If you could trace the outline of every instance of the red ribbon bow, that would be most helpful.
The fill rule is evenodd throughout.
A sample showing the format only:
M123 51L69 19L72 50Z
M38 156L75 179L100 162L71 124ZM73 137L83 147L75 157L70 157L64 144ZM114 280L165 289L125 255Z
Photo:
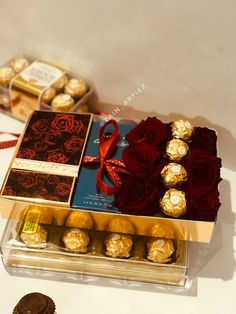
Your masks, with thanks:
M101 128L99 132L99 156L95 157L85 156L83 159L83 164L90 163L99 163L99 167L98 171L96 175L96 182L98 187L103 193L107 195L111 195L115 194L120 187L122 182L120 177L118 173L120 172L127 173L125 169L125 165L122 161L118 160L114 160L110 159L114 152L120 139L120 136L118 132L118 123L114 120L110 120L104 124ZM104 168L105 168L110 178L115 186L113 187L106 184L103 180ZM114 129L111 135L107 138L104 137L104 133L105 129L108 125L113 125Z
M0 142L0 149L4 149L16 146L19 136L20 138L20 134L17 133L3 132L0 131L0 135L4 134L8 134L13 136L17 138L17 139L11 140Z

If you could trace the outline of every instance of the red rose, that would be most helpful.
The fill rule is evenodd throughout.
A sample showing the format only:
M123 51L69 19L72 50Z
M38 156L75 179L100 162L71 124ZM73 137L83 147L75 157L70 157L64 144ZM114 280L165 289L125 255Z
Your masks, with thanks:
M114 205L119 208L121 212L125 214L140 215L152 215L157 212L158 204L160 197L159 191L157 187L144 180L140 180L133 176L127 176L122 184L121 188L115 196Z
M67 162L68 160L68 159L62 152L54 151L55 152L51 152L48 156L47 160L48 162L61 163L63 164Z
M126 137L126 139L130 144L133 143L137 143L144 142L151 145L156 146L163 148L168 140L170 140L172 136L171 137L171 132L169 127L156 118L155 117L151 118L149 117L147 120L143 120L134 128L130 131Z
M60 180L58 176L54 175L50 175L47 181L49 183L47 184L53 185L57 185L58 184Z
M51 131L49 132L45 135L44 142L48 144L49 145L55 145L61 137L62 135L62 133L58 131L54 131L54 132Z
M197 127L192 137L191 148L199 149L204 150L207 152L216 156L217 152L216 141L217 143L217 137L215 131L210 129L206 128Z
M74 115L68 114L57 114L54 119L51 123L51 127L56 130L60 131L64 131L69 133L79 131L82 127L83 126L81 121L75 119Z
M29 148L20 148L17 154L17 158L28 159L33 159L36 154L35 151Z
M81 150L83 144L83 140L79 137L75 136L72 136L71 138L67 140L64 144L66 151L67 151L72 153L77 152Z
M5 186L3 193L3 195L7 195L11 196L15 195L15 193L10 186Z
M159 161L160 159L160 153L155 147L145 143L146 142L141 142L139 143L131 144L127 147L124 150L122 154L122 158L129 172L138 177L142 177L148 175L152 172Z
M188 174L188 182L196 186L217 186L221 179L220 178L221 159L206 152L202 150L192 149L189 154L187 158L184 160L183 164Z
M185 188L186 199L187 205L187 212L185 217L188 219L194 220L211 221L215 221L217 213L220 206L221 205L219 199L219 194L218 190L210 187L197 187L189 185Z
M49 123L48 120L44 119L40 119L38 120L34 123L33 124L31 127L32 130L36 132L43 132L47 131L49 127Z
M18 180L17 180L20 186L21 185L23 188L28 189L29 189L36 185L37 185L37 178L36 174L32 173L22 172L18 175Z
M45 143L41 141L37 141L39 142L35 142L34 147L36 152L38 152L45 151L48 147L49 146Z
M71 190L71 185L64 183L60 183L56 186L56 190L55 192L60 195L69 195Z

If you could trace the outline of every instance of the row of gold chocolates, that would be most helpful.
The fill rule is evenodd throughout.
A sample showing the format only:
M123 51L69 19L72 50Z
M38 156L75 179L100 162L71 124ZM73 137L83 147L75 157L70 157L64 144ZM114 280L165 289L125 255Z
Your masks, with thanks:
M157 263L168 263L173 262L176 257L176 241L165 238L167 236L173 236L171 228L167 229L161 228L155 225L153 229L153 236L162 234L164 237L146 237L136 236L132 225L126 218L116 218L111 221L108 227L108 232L101 232L92 230L93 223L88 213L83 213L72 211L67 219L65 227L54 226L50 224L50 218L39 208L35 206L30 206L26 211L19 230L19 238L28 248L39 249L43 249L53 247L57 249L76 254L77 253L99 254L114 258L131 258L139 260L142 259ZM109 232L109 228L116 229L116 232ZM131 233L121 233L128 230Z

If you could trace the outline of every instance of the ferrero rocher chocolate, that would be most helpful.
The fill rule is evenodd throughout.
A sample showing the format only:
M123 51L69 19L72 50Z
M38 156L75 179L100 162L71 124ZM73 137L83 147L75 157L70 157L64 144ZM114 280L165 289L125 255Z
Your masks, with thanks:
M47 103L51 102L52 99L56 96L56 92L55 88L51 87L50 87L44 91L42 96L41 99L42 102Z
M0 68L0 85L5 86L3 87L8 87L9 84L11 80L15 75L15 74L14 70L10 67L6 67L8 66Z
M53 85L52 87L56 89L56 90L60 90L64 88L65 85L68 80L68 76L65 74L57 80Z
M178 120L174 122L173 122L171 127L172 129L172 134L174 138L178 138L183 140L186 141L190 141L191 139L192 133L193 135L194 128L190 122L186 120L184 120L180 119L182 120Z
M10 108L11 104L11 102L9 98L10 97L8 97L5 95L0 95L0 106L1 106L5 109Z
M63 236L63 242L66 248L70 251L81 253L83 253L87 252L87 248L90 241L90 239L88 233L78 228L73 228L71 229L66 231Z
M187 144L183 141L179 139L173 139L167 143L166 150L166 154L168 158L172 161L180 161L182 157L184 157L187 153L189 148Z
M28 59L24 57L17 57L12 60L11 65L13 69L16 73L18 73L25 69L25 68L29 66L29 62L30 63Z
M187 173L185 169L182 165L175 163L169 163L161 170L161 174L163 179L163 182L166 187L172 187L181 185L183 182L187 181Z
M186 212L186 202L185 193L182 191L175 189L172 188L167 191L161 200L160 203L161 210L168 216L176 218L183 216Z
M109 224L107 230L111 232L124 233L134 234L135 233L134 228L132 224L128 219L122 217L119 217L112 219Z
M173 241L169 239L157 239L151 241L147 244L147 248L148 252L147 259L153 262L158 263L167 263L171 261L171 257L175 251Z
M80 79L73 79L75 78L71 79L66 83L64 88L64 92L72 96L72 97L81 98L86 92L88 88L86 83L84 80Z
M74 99L68 94L58 94L52 101L51 106L53 110L61 112L66 112L71 110L74 105Z
M25 229L25 225L24 227L20 235L20 236L22 240L25 244L26 246L36 248L45 248L47 243L47 231L45 227L39 224L35 227L33 225L31 230L28 229L28 230ZM29 222L25 222L28 224L29 224Z
M75 210L76 211L71 211L66 221L66 226L69 227L74 227L81 228L92 229L94 224L94 222L90 214L86 212L82 212Z
M116 258L128 258L130 255L131 250L133 245L133 241L131 236L129 235L115 233L111 233L113 234L108 235L105 240L106 254L108 256Z
M168 225L167 224L162 222L158 222L152 227L151 231L151 235L154 237L162 238L173 239L175 238L175 236L173 228Z

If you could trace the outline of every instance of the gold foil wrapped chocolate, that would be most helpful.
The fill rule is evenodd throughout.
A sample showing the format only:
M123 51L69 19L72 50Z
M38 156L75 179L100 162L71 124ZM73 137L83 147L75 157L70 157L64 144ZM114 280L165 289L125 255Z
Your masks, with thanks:
M109 224L107 230L111 232L122 233L126 233L133 234L135 233L133 225L128 219L122 217L119 217L112 219Z
M151 231L151 235L154 237L160 238L173 239L175 238L175 234L173 228L167 224L163 222L158 222L152 227Z
M29 66L30 63L28 59L24 57L16 57L12 60L11 65L12 67L15 72L18 73L25 69L25 68Z
M105 240L106 254L108 256L115 258L128 258L130 255L133 244L133 241L131 236L129 235L114 233L112 233L107 236Z
M171 125L172 130L172 134L174 138L178 138L183 140L186 141L190 141L194 130L194 128L190 122L189 121L180 119L172 123L172 127Z
M179 139L173 139L167 143L166 150L166 154L168 158L172 161L180 161L187 153L189 148L187 144L183 141Z
M68 76L65 74L59 78L53 85L52 87L56 89L56 90L60 90L64 88L65 85L68 80Z
M182 165L175 163L169 163L161 170L161 174L163 181L163 182L166 187L170 187L179 186L188 179L187 173L185 169Z
M3 87L8 87L11 80L15 75L15 74L14 70L10 67L7 66L5 67L0 68L0 85L5 86Z
M39 224L36 224L38 225L34 227L33 226L31 230L28 229L26 232L25 225L20 235L20 237L27 247L38 248L45 248L47 244L47 233L48 235L47 229L43 226Z
M186 202L185 193L182 191L175 189L172 188L167 191L163 197L160 202L160 207L164 214L171 217L178 218L182 216L186 213L187 208L186 207Z
M56 92L55 88L51 87L47 88L43 93L41 99L42 102L46 103L50 103L55 96L56 96Z
M94 222L90 214L86 212L82 212L75 210L76 211L71 211L66 221L66 226L69 227L74 227L81 228L92 229L94 225Z
M169 239L157 239L150 241L147 245L147 252L148 250L147 259L149 260L156 263L167 263L171 261L171 257L175 251L173 241Z
M66 231L63 236L63 242L66 248L70 251L81 253L83 253L87 252L87 248L90 241L90 240L89 236L87 232L79 229L80 228L73 228Z
M68 94L58 94L52 101L51 106L53 110L61 112L67 112L71 110L74 105L74 99Z
M0 95L0 106L1 106L5 109L7 109L11 107L11 102L8 96L4 95Z
M80 98L85 94L88 89L88 87L85 81L81 79L76 79L72 78L66 83L64 88L64 92L76 98Z

